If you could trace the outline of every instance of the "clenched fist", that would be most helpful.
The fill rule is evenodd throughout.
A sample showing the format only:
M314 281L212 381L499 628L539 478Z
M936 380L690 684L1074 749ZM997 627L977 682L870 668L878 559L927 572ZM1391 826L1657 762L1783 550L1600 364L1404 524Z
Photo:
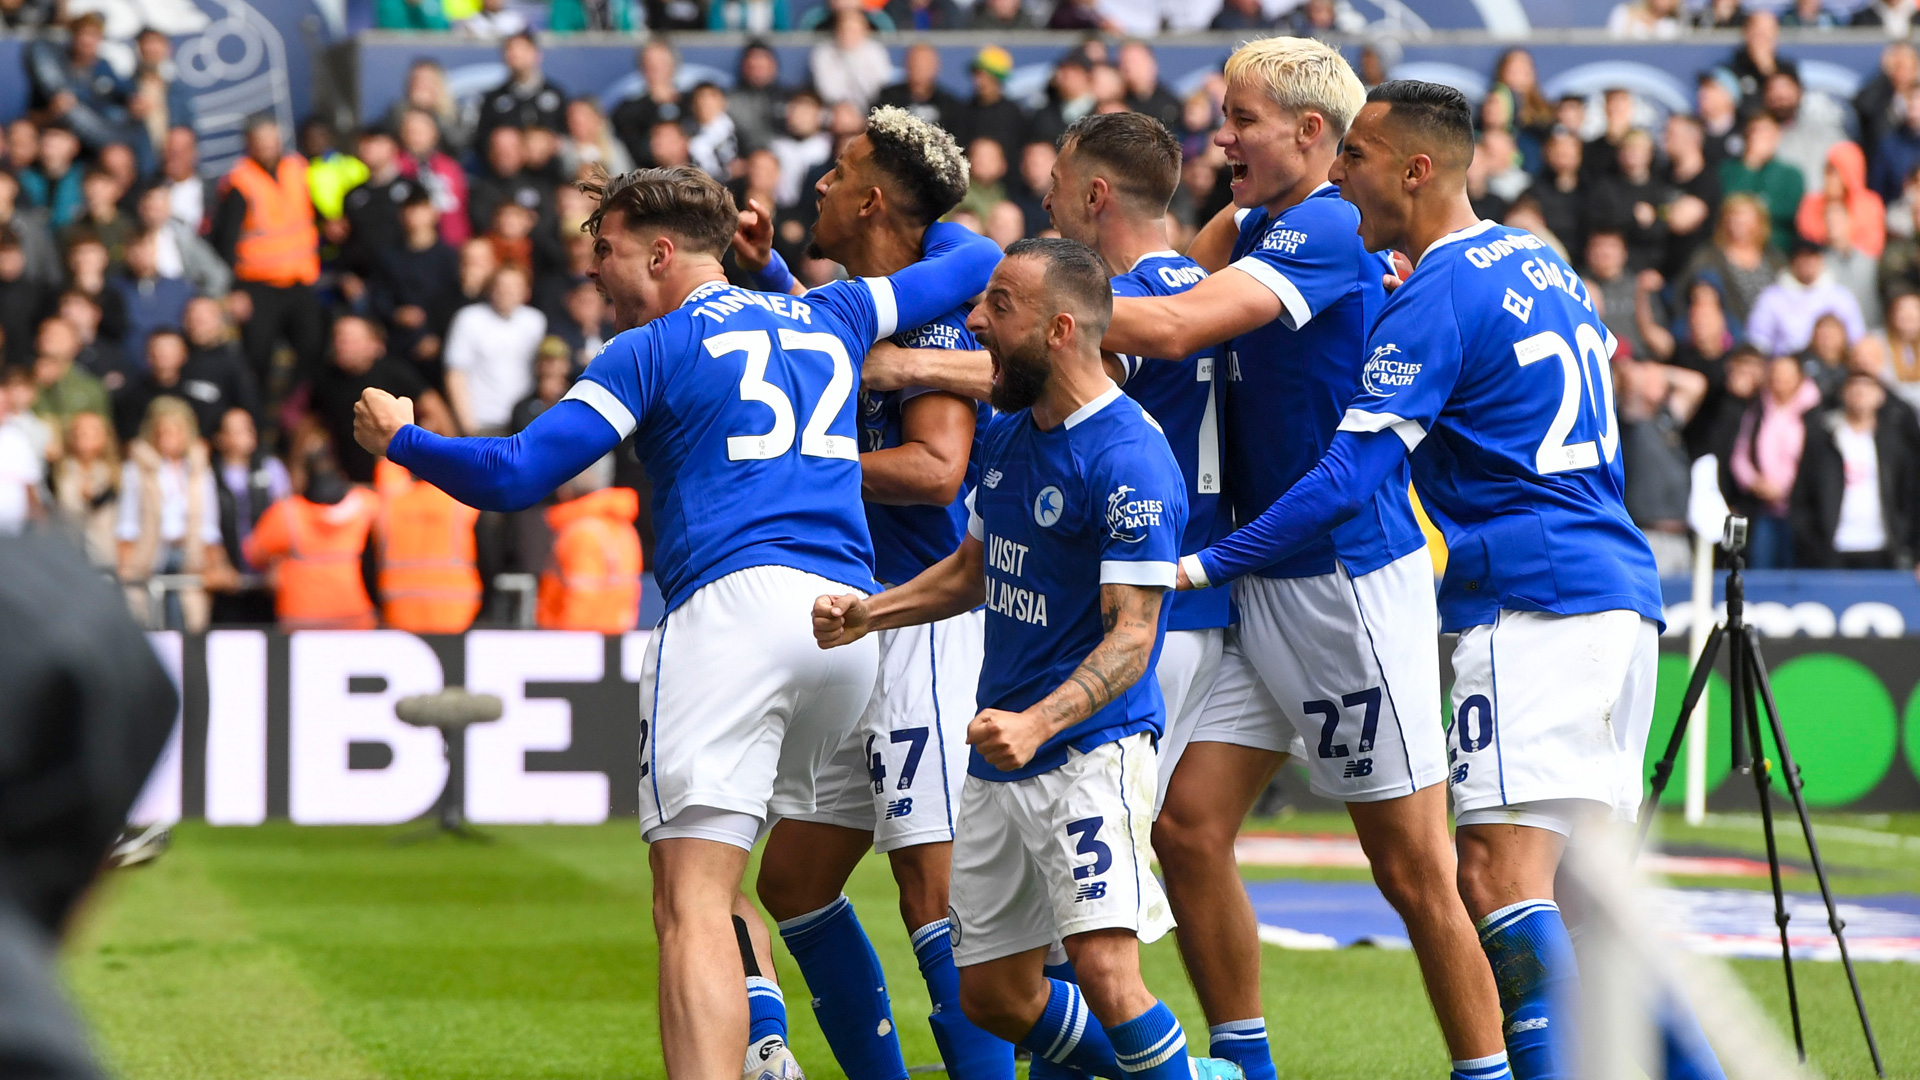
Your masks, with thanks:
M967 743L975 747L989 764L1002 771L1012 771L1028 764L1049 735L1041 720L1030 713L984 709L970 722L967 732Z
M839 596L824 595L817 598L813 610L813 628L817 643L822 650L853 643L866 635L870 625L870 615L865 599L857 592Z
M354 408L354 434L356 442L371 455L384 456L391 440L400 429L414 422L414 409L412 399L398 398L387 392L376 388L367 388Z

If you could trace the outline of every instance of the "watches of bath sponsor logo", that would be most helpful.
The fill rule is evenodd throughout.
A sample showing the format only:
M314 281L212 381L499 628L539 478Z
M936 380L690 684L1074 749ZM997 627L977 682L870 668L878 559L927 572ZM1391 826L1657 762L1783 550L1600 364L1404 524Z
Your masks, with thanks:
M1396 344L1389 343L1376 347L1363 369L1362 376L1362 388L1371 395L1388 396L1411 384L1421 369L1421 364L1407 359Z
M1265 235L1260 244L1261 249L1290 255L1296 253L1298 248L1307 238L1306 234L1300 231L1281 227L1276 227Z
M1037 494L1033 506L1034 521L1041 527L1050 528L1059 520L1064 509L1064 497L1062 491L1056 486L1048 485Z
M1160 526L1164 512L1164 501L1139 498L1137 489L1124 484L1119 486L1107 497L1106 521L1111 537L1126 543L1138 543L1144 540L1148 529Z

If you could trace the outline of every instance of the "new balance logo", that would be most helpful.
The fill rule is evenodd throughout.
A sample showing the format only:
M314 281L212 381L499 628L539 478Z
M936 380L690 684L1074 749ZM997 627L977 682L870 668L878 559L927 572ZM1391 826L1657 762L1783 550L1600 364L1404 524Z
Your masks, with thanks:
M1346 763L1342 774L1344 778L1358 778L1370 776L1373 770L1373 763L1371 758L1359 758Z
M1077 903L1088 900L1098 900L1104 898L1107 886L1105 882L1093 882L1080 885L1073 901Z
M1004 475L1001 470L989 468L986 472L983 477L981 482L984 487L991 489L997 488Z
M911 815L913 801L910 796L896 800L890 801L886 806L885 819L890 820Z
M1549 1018L1542 1017L1540 1018L1514 1021L1508 1028L1508 1034L1516 1034L1524 1032L1547 1029L1550 1024Z
M1451 776L1451 783L1456 785L1464 783L1469 774L1470 763L1460 763L1454 770Z

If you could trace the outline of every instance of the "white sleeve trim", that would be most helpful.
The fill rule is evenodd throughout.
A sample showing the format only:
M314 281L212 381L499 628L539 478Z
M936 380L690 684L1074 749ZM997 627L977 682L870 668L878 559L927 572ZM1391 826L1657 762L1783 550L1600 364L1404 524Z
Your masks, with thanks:
M1129 585L1133 586L1173 588L1176 582L1177 566L1176 562L1156 561L1133 561L1103 560L1100 569L1100 583Z
M1253 208L1240 208L1235 211L1233 218L1236 227L1241 226L1247 217L1253 212Z
M637 428L637 421L628 408L604 385L583 378L574 383L561 400L576 400L588 405L601 415L623 440Z
M1283 304L1283 315L1291 329L1298 330L1310 322L1314 314L1303 295L1295 285L1278 269L1250 254L1230 264L1230 268L1238 269L1252 277L1276 296Z
M976 510L975 499L978 492L977 488L969 492L965 500L965 504L968 512L968 533L975 539L984 543L986 536L983 519Z
M1427 432L1418 422L1389 413L1374 413L1351 407L1345 414L1337 430L1364 433L1390 430L1400 438L1410 454L1425 439Z
M1179 565L1184 570L1191 585L1196 589L1212 587L1203 565L1196 554L1189 554L1180 559Z
M875 308L876 318L875 341L883 340L892 336L897 330L898 314L896 297L890 279L881 277L860 278L868 286Z

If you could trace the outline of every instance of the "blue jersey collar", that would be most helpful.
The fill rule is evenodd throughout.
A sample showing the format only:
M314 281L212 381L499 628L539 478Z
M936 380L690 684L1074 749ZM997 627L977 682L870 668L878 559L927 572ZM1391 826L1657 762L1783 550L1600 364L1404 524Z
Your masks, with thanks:
M1064 420L1062 426L1063 430L1069 430L1093 416L1117 399L1121 397L1123 392L1118 385L1111 385L1109 390L1077 409Z
M679 306L685 307L702 301L720 291L733 288L730 282L723 279L708 282L696 287Z
M1483 219L1475 224L1448 234L1431 244L1421 255L1419 261L1423 261L1435 250L1449 243L1478 236L1490 229L1496 227L1496 223L1490 220Z

